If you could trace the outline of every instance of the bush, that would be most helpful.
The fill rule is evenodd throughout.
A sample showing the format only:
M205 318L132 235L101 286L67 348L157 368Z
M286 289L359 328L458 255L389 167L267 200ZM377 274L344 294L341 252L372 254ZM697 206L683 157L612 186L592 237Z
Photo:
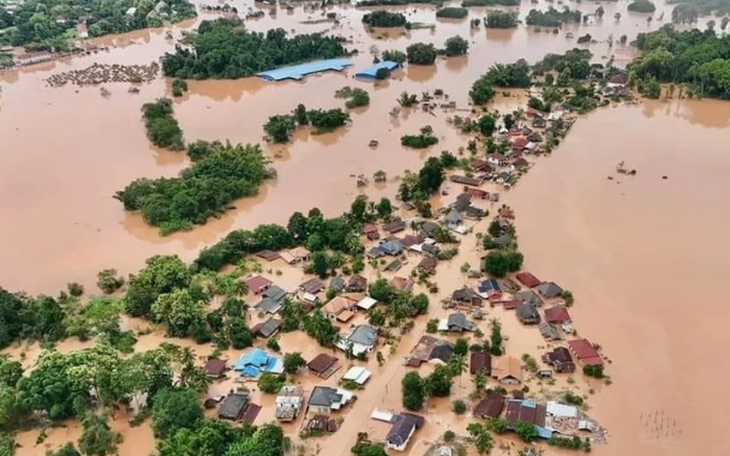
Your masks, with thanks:
M455 413L460 415L465 413L467 410L467 406L465 402L464 401L459 399L452 402L452 411Z
M430 147L438 143L439 141L437 137L433 136L431 127L422 127L419 135L405 135L401 137L401 144L406 147L417 149L421 149Z
M279 392L284 385L284 380L283 375L279 375L268 372L263 372L260 376L257 382L258 387L263 393L270 394L275 394Z
M426 328L426 332L430 334L436 333L438 329L438 320L436 319L432 319L427 322Z
M391 28L392 27L403 27L407 25L407 20L403 14L384 10L378 10L364 15L361 21L371 27Z
M582 13L578 10L570 10L570 8L566 7L562 10L558 10L550 6L547 11L542 11L534 9L530 10L525 20L526 25L554 28L559 27L564 23L580 23L582 18Z
M72 297L79 297L84 294L84 289L83 285L80 284L75 282L72 282L67 284L67 288L69 293Z
M579 406L583 405L584 401L582 397L578 395L577 395L570 391L566 391L563 396L563 400L568 404Z
M484 25L488 28L504 29L517 27L517 14L513 12L503 11L491 11L487 13L487 17Z
M583 365L583 371L584 375L600 379L605 377L603 365Z
M342 98L346 99L345 106L349 109L366 106L369 105L370 99L368 92L359 88L352 88L348 86L336 91L335 94L336 98ZM389 71L384 68L380 68L387 72Z
M635 0L629 4L627 8L630 11L644 13L652 13L656 11L656 7L652 1L648 0Z
M184 146L183 134L178 122L173 115L173 110L172 101L167 98L161 98L154 102L146 103L142 106L143 119L145 123L148 138L155 146L175 150L182 150Z
M398 50L386 50L381 53L381 57L382 61L392 61L397 63L402 64L406 62L407 58L406 54Z
M120 288L124 285L125 281L123 277L117 275L117 271L114 269L107 269L100 271L97 275L97 287L101 290L106 294L110 294L114 292Z
M267 340L266 345L267 348L275 352L279 352L281 350L277 340L273 338L271 338Z
M454 7L446 7L436 11L436 17L441 18L449 18L462 19L468 16L468 11L466 8Z
M497 6L520 6L520 0L464 0L461 4L462 7L474 7Z
M496 93L488 79L484 76L480 77L477 81L474 82L470 91L469 96L475 105L483 105L492 100L496 94Z
M188 91L188 86L186 81L178 78L175 78L172 82L172 93L174 97L182 97L183 93Z
M453 431L449 430L447 430L446 432L445 430L443 437L444 441L448 443L454 441L456 435Z
M437 54L437 52L433 44L419 43L410 44L406 50L407 61L409 64L420 65L430 65L434 64Z
M447 57L455 56L464 55L468 53L469 44L467 40L458 35L448 38L445 43L445 53Z

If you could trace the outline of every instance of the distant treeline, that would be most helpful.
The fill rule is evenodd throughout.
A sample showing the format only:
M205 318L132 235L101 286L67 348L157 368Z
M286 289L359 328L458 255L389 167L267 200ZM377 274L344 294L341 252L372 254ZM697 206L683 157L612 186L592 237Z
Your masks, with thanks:
M655 79L660 82L683 83L688 84L697 95L722 99L730 99L730 35L719 36L712 30L701 31L695 30L678 32L667 25L654 32L639 34L635 44L642 51L642 55L634 60L629 66L631 80L647 80Z
M242 21L237 18L220 18L212 21L203 21L196 33L188 36L185 41L192 49L177 45L174 53L166 53L162 58L162 66L165 76L186 79L235 79L252 76L259 72L283 66L312 60L336 58L348 54L342 44L345 39L318 34L305 34L287 38L286 33L282 28L269 30L265 34L250 32L242 28Z
M498 6L520 6L520 0L466 0L461 3L462 7L475 7Z
M566 6L562 10L558 10L550 6L547 11L542 11L534 9L530 10L525 21L527 25L545 27L559 27L564 23L580 23L582 18L582 13L578 10L572 10Z
M385 6L402 6L412 4L432 4L438 6L442 6L445 0L363 0L356 3L356 7L362 7Z

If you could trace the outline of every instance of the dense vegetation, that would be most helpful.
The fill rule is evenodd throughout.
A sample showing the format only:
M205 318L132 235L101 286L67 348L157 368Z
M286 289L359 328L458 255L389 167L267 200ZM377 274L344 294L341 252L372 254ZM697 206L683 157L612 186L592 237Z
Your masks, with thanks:
M381 53L381 59L384 61L393 61L402 64L406 62L407 58L406 54L398 50L386 50Z
M445 47L444 52L447 57L466 55L468 52L469 45L468 41L460 36L456 35L447 39L445 42Z
M314 134L321 134L330 132L346 124L350 119L350 115L339 108L326 110L319 109L315 110L307 110L303 104L299 104L291 114L270 116L264 127L264 131L273 142L280 143L284 143L290 140L291 135L297 126L303 126L312 125ZM362 103L363 99L362 92L367 96L367 92L362 91L357 96L357 103ZM369 95L366 102L369 103ZM350 101L355 100L354 96ZM359 104L356 106L361 106L364 104Z
M162 66L165 76L186 79L234 79L252 76L258 72L309 60L334 58L345 55L346 51L342 45L342 39L318 34L301 34L288 39L283 29L272 29L263 34L244 30L240 19L223 18L212 21L202 21L197 33L189 35L184 41L190 48L177 45L175 53L166 53L162 58Z
M173 150L180 150L184 148L183 132L174 116L172 100L165 98L161 98L154 102L145 103L142 107L143 118L145 123L148 139L156 146L166 148Z
M517 27L517 14L513 12L496 10L497 11L491 11L487 13L487 17L484 25L488 28L499 28L504 29Z
M656 11L656 7L652 1L648 0L634 0L627 7L628 11L631 11L643 13L651 13Z
M404 146L416 149L420 149L427 148L438 143L438 138L433 135L433 129L429 125L421 128L418 135L405 135L401 137L401 144Z
M336 91L335 94L336 98L342 98L346 99L345 106L350 109L367 106L370 102L370 98L368 92L359 88L354 88L347 86Z
M689 85L693 92L701 96L724 99L730 99L730 35L719 37L712 31L675 31L669 26L664 26L659 30L651 33L639 34L635 44L643 53L629 65L631 81L648 81L652 79L661 82L684 83Z
M461 3L461 7L474 7L497 6L520 6L520 0L466 0Z
M403 6L411 4L432 4L437 6L441 6L444 2L444 0L363 0L357 2L355 6L360 7L385 6Z
M446 7L436 11L436 17L441 18L447 18L462 19L468 16L468 11L466 8L454 7Z
M20 46L30 43L45 43L55 47L66 38L76 36L76 25L84 21L88 27L89 36L96 37L104 35L121 33L151 27L161 26L165 22L178 22L196 15L194 5L187 0L167 0L164 7L156 8L156 2L139 2L132 0L122 0L114 2L108 2L100 0L53 0L48 1L30 0L18 3L17 8L11 15L7 6L0 6L0 33L0 45L9 44L15 46ZM135 10L128 14L133 6Z
M423 65L432 65L435 61L437 55L437 51L433 44L419 43L410 44L406 49L407 62L410 64Z
M445 170L454 167L457 161L455 157L447 152L442 152L441 157L430 157L424 164L418 173L407 173L402 180L398 192L398 198L402 201L414 201L418 202L427 200L432 194L436 193L444 181L445 177Z
M483 75L473 83L469 95L473 103L477 105L484 105L493 99L496 93L486 75Z
M592 54L589 50L576 48L566 51L564 54L546 54L543 58L533 66L533 71L537 74L543 74L551 71L555 71L561 73L569 71L572 78L579 79L586 79L591 73L590 59L592 58Z
M181 172L179 177L151 179L144 178L135 180L122 190L116 193L115 198L122 202L127 211L141 211L146 223L160 228L162 234L188 229L197 224L204 224L209 217L221 214L233 200L243 197L255 195L263 181L273 176L273 171L268 167L269 162L264 156L258 145L233 145L227 143L199 141L189 146L189 153L194 162L191 167Z
M385 10L378 10L364 15L361 21L371 27L381 27L385 28L394 27L402 27L406 25L407 21L405 17L402 13L392 12Z
M531 86L530 67L524 59L521 59L516 62L509 64L494 64L483 77L486 83L492 86L510 88L526 88Z
M484 259L482 267L482 270L492 276L497 277L504 277L510 272L516 272L521 268L524 258L522 254L518 251L509 249L503 250L494 250L489 252Z
M579 10L572 10L566 6L562 10L558 10L550 6L547 11L542 11L535 9L530 10L525 20L526 25L545 27L559 27L564 23L581 23L582 15Z

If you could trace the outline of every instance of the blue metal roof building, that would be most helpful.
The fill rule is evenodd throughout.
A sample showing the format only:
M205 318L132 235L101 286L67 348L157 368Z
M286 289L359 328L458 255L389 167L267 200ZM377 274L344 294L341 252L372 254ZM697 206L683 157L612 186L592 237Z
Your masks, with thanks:
M372 79L376 79L377 71L384 68L391 71L401 66L397 62L385 60L373 65L360 71L355 73L355 77L359 78Z
M330 59L328 60L315 61L292 66L288 66L258 73L256 75L268 81L279 81L288 79L299 80L308 75L320 72L329 71L342 71L353 63L348 59Z
M258 348L255 348L246 354L242 354L234 366L234 370L240 372L241 376L250 377L256 377L262 372L266 372L279 373L283 372L283 361L279 358L268 355L265 351Z

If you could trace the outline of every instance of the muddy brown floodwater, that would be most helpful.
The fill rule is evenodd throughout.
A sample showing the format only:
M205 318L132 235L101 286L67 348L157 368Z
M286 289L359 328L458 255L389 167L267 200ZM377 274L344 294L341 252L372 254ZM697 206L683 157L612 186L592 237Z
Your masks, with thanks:
M51 74L101 63L147 64L174 48L165 35L169 29L176 39L196 25L196 20L168 28L102 38L96 43L113 46L110 51L0 74L0 213L0 284L7 289L54 294L70 280L93 286L95 272L111 266L126 274L137 270L151 255L176 253L187 260L234 229L285 221L292 212L317 206L330 215L346 210L355 195L364 190L372 198L395 195L395 176L417 168L427 155L464 146L464 139L445 124L447 114L404 110L396 120L388 115L399 93L443 89L465 109L469 84L494 63L524 58L530 61L577 46L563 33L591 34L599 43L588 45L598 63L613 55L617 64L626 64L635 53L627 46L608 46L605 40L658 28L661 22L646 23L648 15L627 13L625 3L604 3L604 19L566 28L560 34L538 33L523 26L513 30L469 30L469 21L435 21L433 7L405 7L411 20L438 24L435 30L366 33L360 22L363 11L348 6L330 9L342 15L341 25L299 23L322 15L297 6L294 12L247 22L249 28L260 32L276 26L299 32L332 31L352 39L360 55L354 58L356 70L371 63L370 47L403 49L413 41L440 44L457 33L470 39L470 56L438 62L435 67L408 67L377 86L352 80L353 71L307 78L304 82L268 83L258 79L190 82L190 92L176 102L176 113L187 139L228 139L239 142L260 143L266 117L291 110L299 101L312 108L342 106L333 93L347 84L371 90L371 106L353 113L353 126L327 135L313 136L300 132L289 146L265 146L278 171L278 178L262 187L259 196L236 202L236 209L190 232L161 237L135 214L126 214L112 195L135 178L174 175L189 164L182 155L151 148L139 118L141 104L169 93L169 81L159 79L130 95L127 85L107 84L112 96L104 99L97 88L48 88L43 81ZM574 312L579 332L604 347L614 385L596 387L598 394L590 397L591 414L611 430L610 445L593 447L596 454L636 456L723 455L730 453L723 431L730 422L724 383L730 368L719 348L730 343L723 298L716 297L730 277L730 249L725 239L730 229L730 155L727 151L730 104L710 101L671 101L605 109L580 118L567 140L548 158L542 159L505 199L516 209L520 243L529 269L572 290L578 299ZM404 368L396 359L381 367L369 361L377 384L359 393L361 403L397 409ZM419 455L446 429L464 430L468 421L450 414L448 401L433 401L428 412L429 422L408 454ZM321 445L331 455L347 455L355 433L365 428L374 435L384 432L369 418L370 406L362 406L349 413L340 431ZM121 418L112 425L126 435L121 455L148 454L154 446L149 427L129 428ZM429 123L442 141L430 152L417 152L400 147L399 137ZM441 298L464 281L458 267L465 261L476 262L475 251L464 251L438 274ZM388 185L358 189L352 175L371 175L380 168L389 172ZM319 352L310 342L293 333L281 338L284 351ZM49 431L49 448L77 437L79 428L75 425ZM510 351L517 354L535 349L540 337L511 338ZM425 323L423 319L390 356L401 358L409 351ZM607 180L622 159L639 174ZM34 433L23 433L21 456L34 456ZM494 108L508 110L518 106L517 97L500 97ZM157 346L162 338L155 334L141 338L138 349ZM302 274L284 269L283 282L296 285ZM518 329L513 317L499 315L509 331ZM586 12L594 11L598 3L569 4ZM229 1L243 13L253 2ZM663 10L669 18L670 7L658 3L657 19ZM469 17L483 17L486 9L472 9ZM533 5L524 1L519 12L524 16ZM366 145L373 138L381 143L374 151ZM442 314L434 297L433 315ZM618 23L612 18L617 10L624 16ZM464 378L463 395L469 391L469 380ZM678 431L665 436L669 424ZM305 388L314 380L303 378Z

